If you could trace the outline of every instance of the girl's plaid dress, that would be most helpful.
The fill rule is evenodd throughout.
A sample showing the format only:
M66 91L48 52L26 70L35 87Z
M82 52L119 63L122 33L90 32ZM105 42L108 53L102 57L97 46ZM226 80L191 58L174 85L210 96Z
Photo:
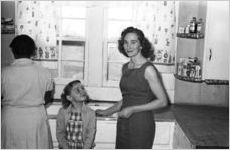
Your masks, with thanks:
M83 130L83 125L81 113L75 112L71 112L70 118L67 123L66 129L67 133L67 138L69 149L83 149L83 134L82 136Z

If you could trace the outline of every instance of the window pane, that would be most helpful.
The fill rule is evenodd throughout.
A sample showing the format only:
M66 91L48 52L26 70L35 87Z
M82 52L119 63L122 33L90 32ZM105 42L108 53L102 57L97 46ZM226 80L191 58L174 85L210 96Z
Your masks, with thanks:
M86 16L86 9L85 7L69 6L62 6L62 17L71 18L85 18Z
M108 39L115 38L119 39L117 38L119 38L122 31L129 26L133 25L132 24L131 21L108 21Z
M121 76L121 71L123 63L108 63L108 80L115 81L119 81Z
M62 60L79 60L83 61L84 59L84 42L72 41L63 41L62 44Z
M80 62L66 61L61 61L61 73L63 78L70 78L82 80L81 79L83 80L84 64L84 62Z
M118 44L116 43L108 43L107 47L108 45L108 61L112 61L127 62L128 60L128 58L123 55L123 54L119 52L118 48Z
M51 74L52 78L57 78L58 76L58 69L48 69Z
M58 62L56 61L34 61L35 63L40 65L48 69L51 74L52 78L54 78L58 77Z
M85 36L85 20L69 19L63 19L62 22L62 36L73 36L80 37L84 38Z
M132 18L132 8L130 7L118 7L116 8L109 8L108 11L108 18L111 19L116 19L123 20L123 19L127 20L131 20Z

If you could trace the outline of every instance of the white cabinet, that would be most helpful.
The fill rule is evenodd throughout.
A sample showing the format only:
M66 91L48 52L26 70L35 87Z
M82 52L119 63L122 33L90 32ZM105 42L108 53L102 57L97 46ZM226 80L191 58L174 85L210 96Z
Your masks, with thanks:
M207 1L207 9L206 26L205 33L204 60L204 67L203 65L204 70L203 75L204 79L209 79L228 80L229 78L229 1Z
M94 149L115 149L116 133L116 129L117 121L114 119L109 119L111 118L103 120L98 119L97 122L97 130L95 140L96 147L95 145ZM175 122L156 122L156 127L154 143L152 148L155 149L172 149L173 147L173 138L175 137L174 132L174 130ZM54 149L57 149L58 147L58 143L56 137L56 119L49 119L49 123L50 125Z
M96 147L93 148L95 149L115 149L116 130L116 125L117 121L115 120L97 120L97 130L95 140ZM58 144L56 136L56 119L49 119L49 122L51 130L52 139L53 141L54 149L58 149Z
M117 121L115 120L97 120L97 130L95 140L96 147L93 149L115 149L116 132L116 127Z
M173 122L156 122L155 138L154 140L153 147L151 148L156 149L172 149L173 139L174 127L175 123Z
M116 133L116 124L117 122L113 120L105 120L107 121L98 120L97 123L97 131L95 141L96 145L95 149L115 149ZM174 122L156 122L156 127L155 138L154 143L152 148L155 149L172 149L173 145L174 123L175 124Z

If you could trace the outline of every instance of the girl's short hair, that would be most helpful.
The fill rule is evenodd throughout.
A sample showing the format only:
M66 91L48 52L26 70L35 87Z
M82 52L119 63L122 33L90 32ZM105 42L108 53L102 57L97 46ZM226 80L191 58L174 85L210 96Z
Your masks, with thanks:
M79 80L75 80L73 81L72 81L66 85L64 89L63 88L63 93L61 95L62 105L64 109L68 108L68 107L71 103L67 98L67 96L71 94L71 91L74 85L79 84L81 84L81 81ZM89 101L89 97L87 93L87 98L85 102L88 102Z
M125 56L128 57L127 53L125 51L124 46L123 48L124 42L124 37L125 37L127 33L136 33L138 37L138 41L139 40L142 47L141 53L145 58L149 58L152 54L153 56L154 49L149 41L145 36L144 34L140 29L132 27L128 27L122 31L120 39L118 41L118 47L119 51Z
M34 41L30 36L23 34L21 35L19 35L14 38L10 44L11 45L9 45L12 50L13 54L14 54L15 58L30 58L30 57L35 55L36 51L36 45Z

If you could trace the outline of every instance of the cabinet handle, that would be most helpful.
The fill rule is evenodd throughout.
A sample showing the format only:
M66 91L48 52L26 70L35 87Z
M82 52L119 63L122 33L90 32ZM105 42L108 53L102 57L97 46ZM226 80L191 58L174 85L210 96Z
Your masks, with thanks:
M210 47L209 52L209 61L211 61L212 55L212 49Z

